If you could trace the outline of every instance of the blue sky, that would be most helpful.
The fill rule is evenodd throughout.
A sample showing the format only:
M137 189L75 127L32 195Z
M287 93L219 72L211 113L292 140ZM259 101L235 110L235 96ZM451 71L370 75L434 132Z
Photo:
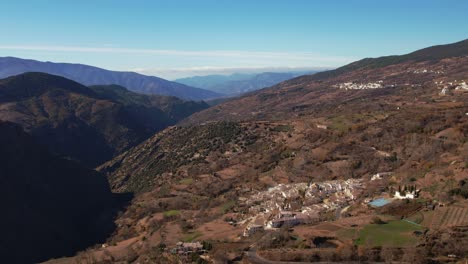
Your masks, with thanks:
M455 42L468 38L468 0L393 0L389 1L365 0L320 1L306 0L270 1L260 0L222 0L112 1L101 0L85 1L0 0L0 35L0 56L11 56L59 62L73 62L93 65L114 70L131 70L172 79L178 77L216 73L229 73L239 71L254 71L296 69L323 67L328 68L340 66L360 58L405 53L431 45Z

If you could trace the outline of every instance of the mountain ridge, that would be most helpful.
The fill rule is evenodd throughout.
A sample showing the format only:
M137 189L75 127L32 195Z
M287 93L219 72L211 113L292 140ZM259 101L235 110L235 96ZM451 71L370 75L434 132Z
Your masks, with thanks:
M157 131L174 124L179 120L194 112L209 107L204 102L186 102L175 97L153 96L136 94L121 87L111 86L87 87L66 78L43 73L25 73L19 75L0 80L0 119L10 121L21 125L39 142L49 147L52 151L83 162L88 165L95 166L109 159L114 155L142 141ZM126 97L129 102L122 102Z
M297 72L264 72L256 74L235 74L228 76L219 77L218 75L199 76L181 79L175 80L186 84L214 91L229 96L236 96L253 91L268 87L289 79L309 73L314 71L301 71ZM208 80L215 76L215 81ZM205 82L204 78L208 78Z
M444 58L462 56L466 56L468 53L468 39L466 39L461 41L449 44L445 44L437 45L425 48L403 55L392 55L375 58L365 58L351 63L342 67L329 71L318 73L313 75L315 79L322 79L339 75L348 71L360 69L366 67L374 68L383 67L411 60L416 62L419 61L436 61Z
M312 104L321 105L328 105L329 95L340 101L345 98L338 96L344 92L336 86L347 82L368 83L382 81L388 86L399 85L396 89L353 90L352 93L362 94L367 93L394 93L409 85L422 85L416 80L427 82L435 75L440 75L440 81L451 82L466 79L464 72L468 55L468 39L459 42L431 47L416 51L405 55L393 56L388 56L372 59L364 59L344 66L337 69L313 74L300 76L271 87L249 93L196 114L184 120L181 124L190 124L201 123L216 120L244 120L267 119L274 115L284 116L289 112L296 116L302 114L303 110L320 111ZM431 87L431 92L438 93L443 89L433 82L425 84ZM442 78L446 70L453 75L453 79ZM450 52L443 52L446 48ZM333 95L328 94L334 91ZM414 61L417 56L418 60ZM241 109L238 105L242 105Z
M123 86L132 91L147 94L154 94L175 96L183 99L192 100L202 100L220 96L214 92L192 87L186 85L173 82L154 76L148 76L132 72L124 72L112 71L92 66L81 64L65 63L43 62L35 60L12 57L0 57L0 78L4 78L15 75L27 72L42 72L60 76L71 79L84 85L110 85L115 84Z

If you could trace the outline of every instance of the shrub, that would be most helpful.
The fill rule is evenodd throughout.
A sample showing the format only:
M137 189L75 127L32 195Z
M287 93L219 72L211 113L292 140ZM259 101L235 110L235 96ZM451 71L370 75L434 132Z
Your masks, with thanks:
M380 217L375 217L372 219L372 223L375 224L381 225L382 224L386 224L385 220L384 222Z
M224 214L228 212L233 208L234 208L235 204L235 201L229 201L224 204L223 204L221 208L221 212Z
M180 213L180 211L178 210L171 210L167 211L163 213L164 217L166 217L166 218L178 216Z

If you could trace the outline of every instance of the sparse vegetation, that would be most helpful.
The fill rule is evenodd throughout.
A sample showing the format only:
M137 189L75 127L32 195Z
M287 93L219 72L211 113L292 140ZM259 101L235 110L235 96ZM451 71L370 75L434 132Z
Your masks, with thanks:
M183 179L179 182L180 184L189 185L193 183L193 179L191 178L185 178L187 179Z
M463 179L465 180L460 180L458 184L458 187L450 190L450 194L453 195L457 195L462 197L466 199L468 199L468 179Z
M293 127L289 125L278 125L273 128L273 131L278 132L289 132L293 130Z
M229 201L225 203L224 203L221 208L221 212L224 214L231 210L235 206L236 202L234 201Z
M183 239L184 242L191 242L195 240L199 237L203 235L201 234L203 233L195 231L185 235Z
M164 217L174 217L179 215L180 213L180 211L178 210L172 210L164 212Z

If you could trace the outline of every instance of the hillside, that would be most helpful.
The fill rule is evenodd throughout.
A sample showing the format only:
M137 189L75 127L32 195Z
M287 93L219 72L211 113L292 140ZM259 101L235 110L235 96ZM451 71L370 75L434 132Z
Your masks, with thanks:
M368 111L378 104L378 108L393 107L397 104L393 99L404 100L410 96L415 96L419 102L440 98L438 95L445 86L450 95L457 85L467 79L466 74L467 70L468 40L457 43L432 47L401 56L391 56L358 61L334 70L298 77L270 88L251 93L236 100L232 100L191 116L186 122L191 124L217 120L279 120L292 117L328 115L332 113L338 114L348 105L352 105L354 112L358 106L364 111ZM366 84L373 84L382 89L366 89ZM418 103L408 102L408 107ZM355 83L355 87L345 83ZM463 97L454 97L461 101ZM363 89L358 88L361 84Z
M333 77L303 76L223 103L190 116L178 126L168 128L100 166L97 170L106 174L114 192L135 192L136 196L129 208L116 221L120 227L108 240L109 248L89 251L75 259L101 255L105 252L120 261L163 261L174 264L184 260L184 255L166 253L180 241L204 241L212 244L210 251L203 255L224 263L257 263L262 259L281 261L404 262L419 263L438 262L449 254L461 259L466 258L466 231L468 207L466 200L468 176L468 84L468 58L463 48L456 52L443 52L461 44L457 43L425 50L426 57L400 61L380 67L366 67L344 72ZM272 223L295 221L287 228L276 228ZM399 200L397 193L414 194L416 198ZM371 201L384 202L389 204L372 206Z
M116 85L98 85L94 86L90 86L91 89L98 94L99 98L116 102L126 106L139 105L149 108L157 108L164 112L164 113L173 125L178 121L189 116L193 113L203 110L209 107L205 102L187 101L171 96L148 95L135 93L128 90L124 87Z
M116 84L127 88L132 91L140 93L173 96L187 100L194 100L198 101L211 98L218 97L219 94L206 90L168 81L157 77L144 75L132 72L120 72L107 70L91 66L79 64L45 62L9 57L4 57L0 59L0 78L4 78L28 72L41 72L61 76L75 81L85 85L109 85Z
M60 257L73 254L104 239L111 233L114 227L113 218L118 205L117 201L110 190L104 176L94 171L80 167L77 163L54 156L37 144L18 126L12 123L0 121L0 180L2 188L0 195L1 206L5 213L1 216L2 235L0 239L0 254L3 263L35 263L55 257Z
M208 107L205 103L188 102L172 97L140 95L129 91L122 87L110 86L102 86L90 88L62 77L41 73L27 73L0 80L0 120L6 120L19 124L32 134L38 142L47 146L52 151L61 155L80 161L89 166L95 166L111 158L115 155L139 143L156 132L195 112Z
M367 68L373 69L408 62L424 62L422 61L436 62L446 58L457 57L462 57L468 55L468 39L456 43L444 45L439 45L426 48L404 55L396 55L377 58L366 58L352 63L334 70L324 72L314 75L314 79L321 79L336 76L347 72Z

